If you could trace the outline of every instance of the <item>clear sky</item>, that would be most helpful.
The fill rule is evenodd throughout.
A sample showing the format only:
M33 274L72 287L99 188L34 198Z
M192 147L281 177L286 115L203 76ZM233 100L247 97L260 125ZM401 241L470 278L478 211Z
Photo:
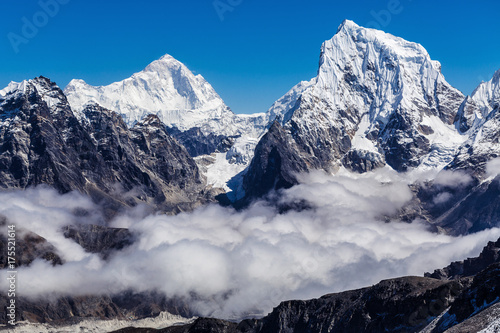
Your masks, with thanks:
M93 85L104 85L121 80L142 69L149 63L167 53L184 63L196 74L202 74L236 113L264 112L277 99L301 80L307 80L316 75L321 42L332 37L343 20L347 18L363 26L378 27L385 31L423 45L434 59L442 62L442 71L448 81L467 95L483 80L487 81L500 66L500 1L461 1L385 0L381 1L289 0L285 1L245 0L145 0L141 1L121 0L25 0L21 1L3 1L0 16L0 84L2 88L12 81L19 81L42 75L49 77L63 88L73 78L80 78Z

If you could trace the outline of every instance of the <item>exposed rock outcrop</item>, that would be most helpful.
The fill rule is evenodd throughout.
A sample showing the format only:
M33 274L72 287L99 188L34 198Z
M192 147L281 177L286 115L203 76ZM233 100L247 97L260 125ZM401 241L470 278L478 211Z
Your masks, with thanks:
M132 129L128 129L120 116L95 104L89 105L77 115L79 119L73 113L64 95L57 85L45 78L41 77L10 87L0 101L0 185L3 189L20 189L45 184L55 188L63 193L75 190L88 195L105 207L107 217L111 217L123 207L129 207L142 203L166 212L184 211L211 200L212 196L194 161L183 147L167 133L165 126L157 117L152 115L137 123Z

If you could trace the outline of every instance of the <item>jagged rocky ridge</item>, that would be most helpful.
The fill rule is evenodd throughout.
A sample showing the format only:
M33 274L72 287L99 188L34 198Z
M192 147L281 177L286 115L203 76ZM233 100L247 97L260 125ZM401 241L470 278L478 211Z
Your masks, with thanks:
M89 196L104 206L106 215L112 216L122 207L130 207L142 202L154 209L173 213L189 209L211 200L211 194L196 164L183 147L167 133L165 126L156 116L151 115L138 122L130 130L119 115L95 104L86 106L81 112L80 121L76 118L65 96L56 84L41 76L17 85L13 84L3 91L0 100L0 140L2 144L0 151L0 186L5 189L22 189L43 184L56 188L61 193L76 190Z
M149 115L129 129L119 115L96 104L88 104L76 118L62 90L47 78L40 77L17 84L13 83L0 92L0 186L4 190L15 190L38 186L50 186L62 193L78 191L91 197L101 209L103 224L122 210L141 204L149 208L144 211L162 211L170 214L193 209L197 206L213 201L217 191L208 187L196 164L184 147L169 135L165 125L154 115ZM131 292L118 295L107 295L70 296L35 300L18 298L19 320L56 323L81 318L108 318L151 317L165 310L189 316L190 311L182 300L168 299L163 295L152 292L138 294ZM65 237L72 239L88 252L97 253L104 259L132 243L134 239L128 230L96 225L82 224L65 226L62 231ZM29 266L35 259L42 259L54 265L65 264L54 246L38 235L28 230L18 229L19 237L16 244L16 265ZM0 267L6 268L7 238L0 235ZM81 210L73 213L82 221L94 212ZM4 308L9 300L5 294L0 297L0 307ZM4 227L8 222L0 215L0 224ZM6 322L6 312L2 312L2 322Z
M495 242L489 242L477 258L469 258L463 261L452 262L450 265L444 268L435 270L433 273L426 273L424 277L427 277L444 280L449 280L472 276L476 275L486 267L495 263L500 262L500 239Z
M141 204L149 207L145 212L162 211L169 214L191 210L200 205L214 201L214 196L220 192L207 185L195 162L183 146L170 136L165 125L154 115L147 116L129 128L118 114L95 104L88 104L75 115L61 89L47 78L41 77L11 85L0 91L0 183L2 190L13 190L39 186L53 187L61 193L78 191L92 198L98 205L103 214L102 220L103 224L122 210ZM19 320L56 323L85 318L140 318L154 316L165 310L188 316L192 314L183 300L168 299L162 294L153 292L137 293L129 292L118 295L109 294L81 296L71 296L35 300L18 298ZM88 252L97 253L104 259L132 243L134 239L128 230L107 227L103 225L78 224L65 226L62 231L65 237L72 239ZM35 233L20 229L16 250L17 266L29 266L36 258L48 261L53 265L65 264L54 246ZM6 268L6 238L0 235L0 266ZM85 221L85 217L94 213L82 210L73 212L78 220ZM0 299L0 305L3 309L9 300L3 294ZM1 225L5 226L8 222L0 215Z

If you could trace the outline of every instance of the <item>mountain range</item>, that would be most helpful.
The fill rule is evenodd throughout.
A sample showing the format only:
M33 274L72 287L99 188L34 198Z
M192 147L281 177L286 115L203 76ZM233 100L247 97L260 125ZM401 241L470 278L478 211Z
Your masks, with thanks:
M89 252L100 253L103 257L135 241L126 229L111 228L105 224L126 209L143 206L150 212L173 214L190 211L205 204L218 203L242 210L260 200L279 206L280 191L299 184L301 174L317 170L330 174L345 172L362 174L384 169L397 172L409 180L412 199L393 216L384 217L393 221L425 223L430 230L452 236L464 236L500 225L500 69L489 82L482 82L468 97L445 81L439 62L432 60L424 47L378 30L364 28L346 19L332 38L321 45L317 77L299 83L273 104L267 112L250 115L234 114L202 75L195 75L183 64L167 54L125 80L96 88L78 79L73 80L62 90L48 78L40 77L18 83L13 82L0 92L0 187L5 191L48 185L62 194L77 190L103 207L103 226L68 226L64 234ZM325 296L316 300L283 302L264 319L243 321L238 324L206 319L167 331L194 332L209 328L215 332L417 332L453 332L453 327L470 324L475 329L496 323L484 313L498 314L496 289L500 280L498 273L498 241L487 246L480 258L494 258L457 264L423 277L409 277L384 281L373 287ZM107 295L94 299L64 300L84 316L102 316L82 311L82 302L106 304L107 318L123 316L124 309L146 316L142 303L132 308L125 295L111 297ZM24 258L19 264L28 266L38 257L57 265L64 264L49 243L33 234L23 240ZM25 301L23 318L35 321L65 320L73 316L63 308L50 308ZM144 301L156 304L157 308L188 316L195 314L180 300L166 300L159 295L141 294ZM287 210L315 209L313 201L280 208ZM444 306L436 313L418 310L434 302ZM471 324L473 317L486 325Z

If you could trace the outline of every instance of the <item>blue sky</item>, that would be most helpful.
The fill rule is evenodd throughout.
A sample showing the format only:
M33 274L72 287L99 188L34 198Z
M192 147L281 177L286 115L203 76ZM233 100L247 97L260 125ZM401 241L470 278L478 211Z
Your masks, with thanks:
M11 81L19 81L41 75L47 76L63 87L73 78L80 78L93 85L105 85L125 78L142 69L149 63L167 53L184 63L194 72L204 76L233 110L238 113L264 112L273 102L301 80L308 80L316 74L321 43L334 35L339 25L346 17L363 26L378 27L387 32L421 44L428 50L432 58L441 62L443 73L448 81L467 95L483 80L487 81L500 66L500 2L491 0L474 4L470 1L435 1L401 0L367 1L301 0L275 1L253 0L209 0L147 1L112 0L106 1L84 0L27 0L23 1L3 1L0 17L0 86L4 87ZM58 7L43 5L58 1ZM26 22L33 24L35 29L26 28Z

